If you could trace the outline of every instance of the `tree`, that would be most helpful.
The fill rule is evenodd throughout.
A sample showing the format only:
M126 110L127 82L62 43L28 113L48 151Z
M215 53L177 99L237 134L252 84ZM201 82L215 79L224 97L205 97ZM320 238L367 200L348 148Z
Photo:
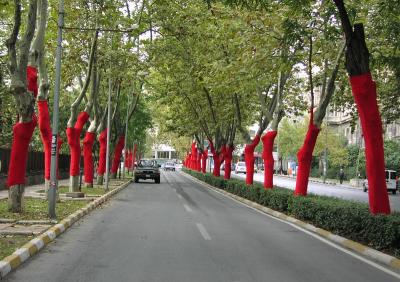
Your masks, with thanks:
M37 0L30 0L28 8L27 22L25 28L25 33L19 41L18 38L21 26L22 8L21 0L15 0L14 5L15 9L14 14L14 22L12 31L6 43L8 51L8 60L11 79L10 88L10 92L14 97L16 103L19 120L13 127L13 139L7 184L9 188L9 209L13 212L19 212L23 211L22 200L24 192L25 174L28 152L28 148L32 135L37 123L34 113L34 99L37 94L37 81L33 77L28 84L27 69L29 56L36 56L36 53L29 53L36 26L37 6ZM17 40L19 48L17 52Z
M376 86L371 76L369 62L369 52L366 44L363 24L359 23L352 26L346 9L343 0L333 0L337 7L346 39L346 69L349 75L353 94L359 114L366 148L366 162L368 178L368 190L370 209L371 213L376 214L390 214L390 206L386 186L383 139L382 136L382 125L377 102Z

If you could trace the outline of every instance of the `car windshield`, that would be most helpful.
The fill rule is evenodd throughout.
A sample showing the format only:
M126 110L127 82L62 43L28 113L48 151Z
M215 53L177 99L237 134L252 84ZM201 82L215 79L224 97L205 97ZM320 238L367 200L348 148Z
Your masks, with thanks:
M140 167L152 167L156 166L156 162L152 160L141 160L138 165Z

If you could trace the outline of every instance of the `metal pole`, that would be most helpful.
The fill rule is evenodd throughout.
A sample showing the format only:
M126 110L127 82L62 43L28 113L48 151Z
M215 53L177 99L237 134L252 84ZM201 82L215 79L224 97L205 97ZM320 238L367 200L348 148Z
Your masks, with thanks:
M106 165L105 186L105 191L109 191L109 174L110 144L111 123L111 102L112 82L111 76L112 74L111 70L112 62L112 54L110 51L110 56L109 77L109 81L108 102L108 107L107 128L107 135L106 156ZM111 35L111 49L112 47L113 38Z
M122 170L122 174L124 178L125 176L125 166L127 154L127 143L128 125L129 107L130 103L129 102L129 95L128 98L128 103L126 115L126 121L125 134L124 151L124 160Z
M57 49L56 52L56 68L55 81L54 94L53 111L52 132L51 155L50 180L50 188L48 194L48 214L51 219L56 219L56 200L58 185L58 175L57 170L58 156L57 152L58 142L58 134L59 112L59 98L60 92L61 70L62 44L62 31L64 23L64 1L60 0L59 4L58 25Z

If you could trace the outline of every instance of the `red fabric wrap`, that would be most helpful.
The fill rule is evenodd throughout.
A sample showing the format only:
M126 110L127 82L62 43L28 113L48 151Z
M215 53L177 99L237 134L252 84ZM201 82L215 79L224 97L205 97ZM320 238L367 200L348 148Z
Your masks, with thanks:
M125 141L125 136L121 135L118 140L117 144L114 150L114 156L112 165L111 169L111 173L117 173L118 169L122 154L122 151L124 147Z
M104 175L104 174L106 170L106 157L107 137L107 129L104 129L100 134L98 138L99 144L99 162L97 170L98 175Z
M201 169L202 173L206 173L206 169L208 154L208 150L204 150L202 154L201 155Z
M191 153L192 151L191 158L191 169L194 170L196 169L197 155L197 149L195 143L193 142L191 146Z
M77 120L74 127L68 127L66 130L67 139L70 149L71 158L70 161L70 176L75 176L79 175L80 165L81 150L80 143L80 135L84 125L89 118L89 114L85 112L81 112L78 116Z
M27 70L27 85L28 91L32 92L35 98L35 100L38 94L38 81L37 83L38 77L38 72L36 68L32 66L27 66L26 72Z
M295 195L303 195L303 196L307 195L308 182L309 178L310 171L312 159L312 155L320 129L313 124L313 114L311 114L310 121L308 129L303 145L297 154L298 164L298 168L296 182Z
M224 154L225 167L224 172L224 179L230 179L231 177L231 169L232 161L233 157L232 156L234 149L234 147L232 146L226 146L226 150Z
M51 137L52 135L50 123L50 116L49 111L48 104L47 100L42 101L42 100L37 102L38 108L38 124L40 132L40 134L43 146L45 159L45 178L46 180L50 180L50 172L51 152Z
M255 160L254 155L254 151L256 147L260 141L260 135L256 135L251 144L246 144L245 147L244 151L246 168L246 184L248 185L253 185L254 167Z
M201 150L197 150L196 165L196 171L201 172L201 160L202 154Z
M84 179L85 183L92 184L93 184L94 170L93 158L92 151L95 140L95 133L91 132L86 132L85 138L83 140L83 144L84 164Z
M273 188L273 178L274 166L273 149L274 141L277 135L277 131L269 131L261 138L263 145L262 157L264 161L264 188L267 189Z
M25 184L25 176L28 153L29 144L33 134L33 132L37 124L36 116L33 116L31 122L24 123L20 122L16 123L13 128L13 139L11 151L10 161L8 171L7 187L16 185Z
M134 149L132 159L132 167L134 170L135 165L137 150L137 144L134 144Z
M219 177L220 175L220 167L221 163L220 162L220 157L219 155L215 149L213 142L209 139L208 139L209 141L210 149L213 156L214 166L213 171L213 175Z
M377 103L376 85L372 78L370 73L366 74L350 77L350 83L352 88L352 92L356 103L361 123L365 143L366 165L366 169L368 181L368 191L370 211L374 214L390 214L390 205L387 192L385 172L384 151L382 133L383 133L381 119Z

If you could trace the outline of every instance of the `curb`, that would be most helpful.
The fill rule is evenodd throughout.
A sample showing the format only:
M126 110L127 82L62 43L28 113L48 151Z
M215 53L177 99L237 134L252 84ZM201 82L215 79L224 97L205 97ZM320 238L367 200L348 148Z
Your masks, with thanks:
M288 222L313 233L347 249L349 249L359 254L398 270L400 270L400 259L368 247L359 243L334 234L328 231L297 219L259 204L238 196L219 188L210 185L182 171L181 172L182 174L203 185L219 193L236 200L244 204L269 215Z
M75 212L51 227L45 232L30 241L17 250L11 255L0 261L0 281L9 273L17 268L29 258L33 256L69 228L77 221L94 209L109 199L115 194L127 187L133 180L129 180L129 181L103 195L99 198L88 203L85 207L80 209Z

